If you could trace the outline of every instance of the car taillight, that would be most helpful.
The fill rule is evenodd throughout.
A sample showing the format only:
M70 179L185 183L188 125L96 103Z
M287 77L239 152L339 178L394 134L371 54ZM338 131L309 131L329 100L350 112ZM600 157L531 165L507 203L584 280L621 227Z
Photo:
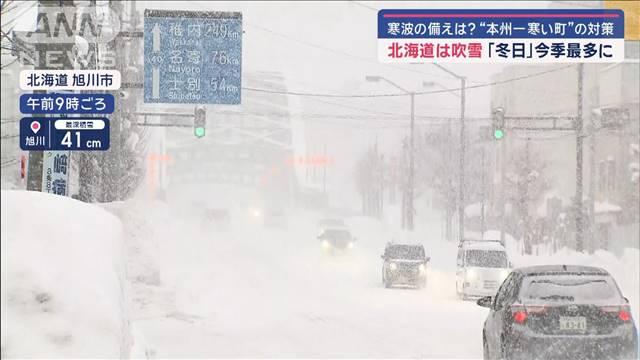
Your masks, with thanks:
M601 310L606 313L617 313L619 319L625 322L630 321L631 317L630 310L628 305L624 305L620 306L605 306L601 307Z
M526 321L527 315L526 311L522 310L520 310L513 313L513 315L514 321L520 324L522 324Z
M530 314L544 314L547 310L546 306L531 306L513 305L511 308L513 318L515 322L523 325Z

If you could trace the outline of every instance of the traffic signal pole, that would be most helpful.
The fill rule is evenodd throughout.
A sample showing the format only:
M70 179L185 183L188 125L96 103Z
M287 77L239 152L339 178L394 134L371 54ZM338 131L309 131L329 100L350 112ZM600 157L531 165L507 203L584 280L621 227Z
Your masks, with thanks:
M465 138L465 116L466 94L466 77L459 77L461 82L460 113L460 143L459 166L459 200L458 204L459 222L459 238L460 240L464 239L465 217L464 208L465 210L465 198L464 194L465 188L465 177L464 173L465 165L465 153L466 149Z
M584 64L580 63L578 66L577 113L575 126L576 136L576 178L574 203L575 219L575 235L576 251L582 252L584 247L583 241L584 237L583 201L583 116L583 90Z

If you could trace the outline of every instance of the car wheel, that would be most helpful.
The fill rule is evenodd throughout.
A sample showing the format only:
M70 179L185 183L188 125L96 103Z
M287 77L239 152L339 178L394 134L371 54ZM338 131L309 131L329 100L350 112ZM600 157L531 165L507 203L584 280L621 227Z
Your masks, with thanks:
M501 354L501 359L504 360L513 360L513 355L512 357L511 350L504 344L508 344L508 340L503 337L502 335L500 344Z
M419 280L418 283L418 287L422 289L426 288L427 280L426 278Z

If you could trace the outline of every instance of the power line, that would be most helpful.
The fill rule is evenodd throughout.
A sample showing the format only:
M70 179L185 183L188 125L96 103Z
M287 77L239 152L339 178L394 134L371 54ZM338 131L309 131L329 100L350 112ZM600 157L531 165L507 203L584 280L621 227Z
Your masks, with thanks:
M380 10L378 9L360 2L351 0L350 2L361 7L371 10L377 13Z
M393 97L410 96L410 94L404 93L380 94L339 94L291 91L284 91L264 89L248 87L242 87L243 90L250 91L283 95L303 96L312 97L343 98L368 98ZM527 79L563 70L574 65L568 65L566 66L552 69L503 80L493 81L475 85L467 86L466 89L475 89L518 81ZM418 95L423 95L449 92L462 90L459 88L453 88L451 89L446 89L416 92L413 94Z
M398 70L421 74L446 79L450 79L450 77L439 74L430 73L426 73L422 71L406 68L396 65L380 62L375 59L356 55L339 50L316 44L295 38L258 25L247 23L246 25L282 38L294 42L307 46L330 52L335 54L353 58L359 60L368 62ZM354 1L353 3L357 5L362 6L375 11L379 11L376 9ZM475 81L469 80L468 81L473 83ZM204 7L200 6L204 11Z

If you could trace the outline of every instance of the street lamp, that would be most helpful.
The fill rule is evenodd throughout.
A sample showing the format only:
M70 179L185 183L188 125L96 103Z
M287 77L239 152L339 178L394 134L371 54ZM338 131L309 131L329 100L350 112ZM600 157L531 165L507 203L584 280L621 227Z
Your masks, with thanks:
M406 206L403 210L403 214L406 214L406 225L409 231L414 229L414 208L413 204L414 190L414 139L415 118L414 111L415 107L414 104L415 92L406 89L386 78L379 76L366 76L365 79L369 82L375 82L384 81L395 87L410 96L411 101L410 102L410 133L409 156L409 176L407 189L405 189L406 193L407 202ZM403 221L403 226L405 225Z
M460 75L437 63L433 63L433 65L460 81L460 140L461 148L459 160L459 199L458 204L459 226L459 235L460 239L464 238L464 186L465 180L464 176L465 160L465 112L466 90L466 77Z

